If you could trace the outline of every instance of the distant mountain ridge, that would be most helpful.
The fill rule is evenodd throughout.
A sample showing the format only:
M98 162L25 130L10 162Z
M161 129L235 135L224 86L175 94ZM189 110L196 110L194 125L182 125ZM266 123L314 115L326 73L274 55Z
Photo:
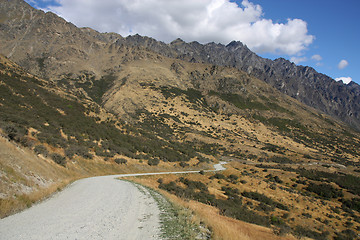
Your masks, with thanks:
M193 62L197 62L210 63L216 65L234 67L264 81L284 93L310 106L360 129L360 87L355 81L348 84L344 84L316 71L315 69L305 66L298 66L283 58L279 58L273 61L272 60L263 58L257 55L240 42L234 41L225 46L221 44L210 43L203 45L196 42L187 43L179 39L174 41L169 44L157 43L152 39L135 35L118 41L139 45L163 55Z
M79 28L50 12L46 13L33 8L22 0L9 1L5 0L0 0L0 52L34 74L53 79L61 79L64 74L78 74L89 72L100 78L104 74L110 71L118 71L120 67L117 63L125 59L118 56L123 48L137 48L149 50L164 56L193 62L208 63L220 66L227 66L236 68L264 81L284 93L310 106L347 123L360 130L360 86L353 82L346 85L318 72L310 67L298 66L282 58L277 59L273 61L256 55L240 42L233 41L227 45L213 43L203 44L196 42L187 43L180 39L167 44L148 37L137 35L124 38L114 33L100 33L88 28Z

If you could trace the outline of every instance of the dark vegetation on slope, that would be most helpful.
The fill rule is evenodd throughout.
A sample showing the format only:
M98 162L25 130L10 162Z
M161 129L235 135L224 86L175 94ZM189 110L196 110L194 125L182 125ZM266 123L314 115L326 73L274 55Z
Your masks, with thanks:
M180 178L178 181L186 185L186 188L178 186L176 182L172 181L166 184L160 182L159 188L163 189L177 196L198 201L207 204L214 206L220 209L221 213L227 216L231 217L248 222L258 224L258 225L269 226L271 222L267 218L257 214L246 207L242 205L242 200L237 191L230 188L226 189L225 188L226 194L230 197L226 200L216 198L215 195L209 193L207 186L201 182L197 181L192 181L186 178Z
M90 112L100 113L99 107L95 104L85 104L70 96L62 97L53 90L46 89L44 82L34 77L27 77L9 69L5 65L1 65L0 70L7 70L9 74L1 74L0 98L0 125L8 138L33 149L38 153L48 155L47 148L41 145L33 146L35 139L54 147L65 149L65 156L70 159L77 155L91 160L94 154L107 158L111 158L118 154L134 158L149 160L149 165L156 165L160 160L174 162L185 162L198 155L189 142L179 143L169 138L162 140L152 133L154 129L163 136L170 134L172 130L159 119L149 116L141 126L130 126L108 119L101 122L99 118L89 116ZM57 155L50 155L55 162L65 166L65 159ZM116 125L125 127L125 130L119 130ZM199 145L198 151L207 148ZM28 131L32 128L31 133Z
M345 129L341 131L327 130L327 132L320 132L310 126L305 126L298 120L293 112L278 105L275 100L271 100L261 95L258 100L254 97L246 98L238 94L210 91L208 96L217 96L231 104L242 110L257 111L257 113L250 116L249 117L262 123L267 126L273 127L284 135L290 137L296 141L310 147L314 147L315 146L323 150L329 151L334 153L334 157L333 161L344 164L353 164L343 157L342 158L342 153L348 153L359 157L360 142L354 140L354 135ZM184 90L178 88L165 86L160 88L152 87L152 89L160 90L164 97L169 98L174 98L178 96L184 96L192 104L192 108L209 113L209 112L218 113L218 109L210 105L206 100L207 95L196 89L191 88ZM287 114L288 118L272 117L265 117L262 113L267 112ZM264 149L269 148L268 150L275 152L284 152L273 145L269 144ZM335 123L330 120L319 115L314 117L322 119L328 122L328 124L335 126Z

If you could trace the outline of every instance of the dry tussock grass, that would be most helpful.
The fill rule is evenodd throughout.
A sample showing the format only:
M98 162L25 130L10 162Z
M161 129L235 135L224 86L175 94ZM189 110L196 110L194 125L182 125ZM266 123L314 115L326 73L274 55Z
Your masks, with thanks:
M33 204L45 199L46 198L59 191L69 184L70 183L75 180L75 178L73 179L67 179L60 182L55 183L48 187L39 189L28 194L25 194L17 195L13 197L2 199L0 199L0 218L2 218L10 215L32 206Z
M205 223L208 226L212 229L215 240L227 239L228 240L242 240L261 239L265 240L288 239L295 239L290 237L280 237L275 235L271 229L248 223L233 219L219 214L218 210L214 207L207 205L194 201L185 202L185 207L187 207L197 214Z
M217 208L191 200L184 200L163 190L159 189L157 179L162 178L164 182L168 182L176 180L179 176L169 175L165 175L161 176L156 176L136 177L126 178L133 181L155 189L172 201L174 203L189 209L193 212L194 216L193 222L202 222L212 231L212 235L211 239L218 240L226 239L227 240L251 240L255 239L268 240L291 240L296 239L292 236L278 236L274 234L272 229L248 223L224 216L220 214ZM192 175L192 181L201 176L196 175Z

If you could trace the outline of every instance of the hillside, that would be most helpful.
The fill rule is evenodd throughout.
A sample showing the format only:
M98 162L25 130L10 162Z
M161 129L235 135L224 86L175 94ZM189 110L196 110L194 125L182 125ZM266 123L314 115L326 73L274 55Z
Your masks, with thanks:
M298 66L291 62L282 58L277 59L273 61L269 59L262 58L257 55L240 42L232 42L225 46L221 44L210 43L203 45L196 42L187 43L178 39L167 45L146 37L136 36L132 36L125 39L118 40L128 42L132 45L141 46L166 56L170 56L192 62L208 63L220 66L224 66L233 67L243 71L265 82L289 96L309 106L319 110L337 119L346 122L359 130L360 94L360 86L353 82L348 85L338 82L331 78L323 74L316 72L313 68L305 66Z
M350 239L360 233L359 194L360 162L360 134L342 120L356 127L359 113L354 103L358 102L358 85L341 85L309 68L296 66L282 59L273 61L261 59L240 43L235 42L228 45L187 43L179 39L168 45L139 35L124 38L112 33L103 34L87 28L80 29L52 13L46 13L32 8L21 0L9 1L0 0L0 52L8 57L0 56L0 132L1 200L2 217L26 205L24 197L40 189L47 189L50 185L82 177L115 173L189 169L208 169L221 160L229 161L228 169L222 173L205 173L189 176L149 177L135 180L155 188L191 209L200 219L213 229L214 238L222 238L214 219L241 226L246 222L263 226L281 235L289 234L317 239ZM297 100L293 93L301 89L304 94L313 94L313 98L307 98L312 104ZM314 87L332 96L319 95L325 110L318 106L315 94L311 92ZM202 214L200 209L207 209L218 217ZM259 69L270 63L265 76ZM295 79L305 84L296 86L291 82ZM284 72L292 72L291 77L281 77ZM329 88L339 89L341 98ZM343 118L342 111L354 113ZM234 55L243 57L242 61L234 59ZM284 79L274 85L273 79ZM43 184L32 179L44 179ZM243 69L241 62L250 65ZM291 90L281 86L295 86ZM336 101L342 102L344 106L337 105ZM203 59L207 53L210 60ZM310 85L304 81L317 82ZM268 77L269 70L274 78ZM233 60L240 65L231 64ZM12 153L6 153L11 147Z
M67 182L82 177L127 172L137 172L167 170L171 166L171 170L177 168L164 162L159 164L159 157L172 152L177 156L179 149L187 147L176 144L168 144L149 135L140 135L136 129L126 134L125 125L120 129L120 124L112 114L106 112L94 102L79 99L55 87L54 84L29 74L17 65L0 55L0 112L1 154L0 160L1 168L1 216L7 215L17 209L28 205L49 193L45 189L51 187L54 191L61 182ZM145 150L162 144L169 147L166 153L160 149L156 152L149 152ZM135 159L135 152L140 152L137 156L141 161ZM206 169L206 163L199 166ZM149 165L158 165L153 167Z
M240 42L232 42L225 46L220 44L210 43L203 45L196 42L187 43L178 39L169 44L165 44L154 39L137 35L124 38L116 33L100 33L89 28L79 28L50 12L45 13L41 11L34 9L21 0L9 1L1 0L0 5L1 16L0 23L0 53L8 57L33 74L55 80L60 80L69 73L77 77L84 73L89 73L99 78L111 72L121 72L121 63L128 60L120 56L124 49L139 49L148 50L160 54L161 56L184 60L188 62L207 63L218 66L234 67L268 83L283 93L309 106L319 110L360 130L360 102L359 98L360 86L353 82L348 85L336 81L325 75L319 73L310 67L298 66L282 58L273 61L259 57Z

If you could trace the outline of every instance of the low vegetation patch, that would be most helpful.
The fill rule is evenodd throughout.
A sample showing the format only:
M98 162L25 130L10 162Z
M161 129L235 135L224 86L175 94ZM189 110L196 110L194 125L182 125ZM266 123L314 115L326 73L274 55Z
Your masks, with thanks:
M102 120L98 117L92 117L91 113L100 114L100 107L94 103L89 104L70 96L63 97L47 89L44 82L32 77L23 76L13 71L10 75L0 73L0 79L5 84L0 84L0 113L0 127L10 140L31 148L37 153L46 157L51 154L50 148L62 148L65 152L65 161L56 155L53 159L57 163L66 167L66 159L71 159L77 156L91 160L96 155L105 159L113 158L117 155L122 155L132 158L145 160L149 161L149 165L157 165L160 161L169 162L187 162L190 158L197 157L197 151L205 153L211 150L200 142L195 146L187 141L179 143L174 137L173 130L163 122L166 116L156 117L145 111L139 111L138 116L143 116L143 122L133 126L110 119ZM92 79L84 79L76 84L85 89L95 102L101 103L101 96L111 85L114 80L114 76L110 75L98 80ZM201 93L195 90L190 89L179 93L186 95L190 101L197 101L198 97L201 97ZM164 89L164 92L168 91L176 95L176 90ZM30 128L35 129L30 136L28 131ZM121 125L125 130L121 131L116 127ZM39 147L43 145L49 145L49 148ZM41 142L34 147L33 142ZM155 133L159 134L163 139L158 138Z
M324 183L322 184L316 184L312 183L314 184L309 184L306 188L306 190L312 192L316 194L320 197L326 199L336 198L343 197L344 195L340 189L337 189L332 186L329 184Z
M315 170L297 169L291 169L294 171L298 172L301 176L312 180L319 181L324 181L324 180L336 183L339 186L353 193L353 194L360 195L360 185L358 184L360 181L360 177L355 176L350 174L343 174L327 172Z
M223 215L259 225L268 226L270 225L269 219L263 216L257 214L256 212L252 211L242 204L242 199L238 194L236 190L228 188L224 188L225 193L230 197L226 200L216 198L215 195L209 193L207 186L201 182L197 181L192 181L186 178L180 178L179 182L186 184L186 188L178 186L176 182L172 181L168 183L160 183L159 188L167 191L179 197L181 197L194 200L217 207Z
M259 202L261 202L270 206L273 206L282 210L289 211L289 208L283 204L280 203L268 197L263 194L256 192L250 192L244 191L244 192L240 194L245 197L250 198Z

